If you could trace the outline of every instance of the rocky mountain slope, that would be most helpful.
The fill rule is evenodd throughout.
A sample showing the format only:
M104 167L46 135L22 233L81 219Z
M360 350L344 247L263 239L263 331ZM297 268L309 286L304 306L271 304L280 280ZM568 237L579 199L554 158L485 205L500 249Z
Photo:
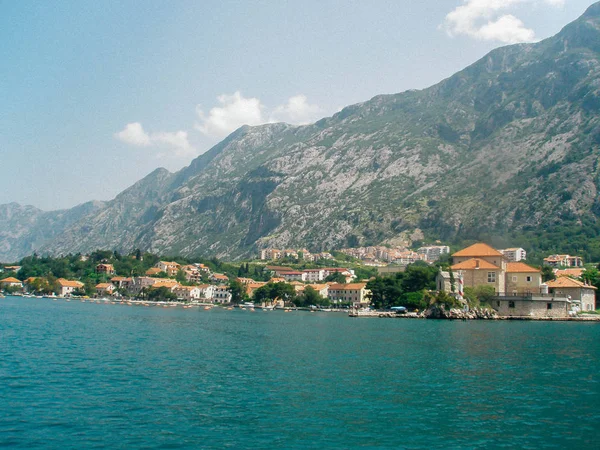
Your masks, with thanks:
M584 15L553 37L535 44L522 44L499 48L455 75L425 90L378 96L308 126L296 127L284 124L243 127L175 175L160 168L109 202L80 206L71 211L47 213L13 204L0 207L0 260L13 260L32 251L62 253L107 248L127 251L137 247L163 253L195 254L239 257L251 254L259 247L305 246L314 250L379 243L420 228L429 238L472 239L534 229L542 230L557 224L596 224L600 212L598 166L600 148L600 3L595 3Z

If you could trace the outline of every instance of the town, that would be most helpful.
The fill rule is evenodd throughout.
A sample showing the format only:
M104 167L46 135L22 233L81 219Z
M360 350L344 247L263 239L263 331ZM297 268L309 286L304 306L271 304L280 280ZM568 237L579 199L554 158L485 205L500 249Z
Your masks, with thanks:
M212 260L203 262L181 262L162 260L158 256L137 251L127 257L108 251L96 251L89 255L71 255L59 263L51 258L34 256L22 259L22 265L3 265L4 276L0 285L5 294L33 296L73 297L118 300L134 299L146 301L180 302L188 304L217 305L269 308L303 307L321 310L352 310L355 315L377 315L377 311L395 311L417 316L433 305L442 305L443 309L466 311L483 307L498 317L529 318L567 318L583 313L594 313L596 309L596 294L600 279L597 268L585 267L581 257L568 255L548 255L540 268L526 264L527 252L522 248L495 249L484 243L477 243L452 253L449 246L439 245L419 247L416 251L381 246L343 249L337 252L312 254L306 249L262 249L256 260L235 265ZM65 264L79 269L79 277L68 277ZM353 263L342 264L335 257L351 259ZM406 281L411 278L420 278L417 283Z

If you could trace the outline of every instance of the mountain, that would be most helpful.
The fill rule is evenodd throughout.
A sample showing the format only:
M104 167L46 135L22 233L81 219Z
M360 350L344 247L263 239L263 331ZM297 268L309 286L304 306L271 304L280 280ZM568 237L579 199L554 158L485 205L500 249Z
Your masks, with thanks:
M549 242L548 248L587 244L600 234L598 197L600 140L600 3L595 3L580 17L555 36L538 43L507 46L495 50L462 71L427 89L375 97L308 126L273 124L241 128L175 175L160 168L107 203L95 203L89 211L49 213L12 204L0 207L0 260L13 260L34 250L53 253L84 252L100 247L128 251L137 247L165 254L206 255L235 258L254 254L257 248L303 246L315 250L418 239L423 232L426 238L457 241L483 238L514 242L532 238L529 246L562 236L565 242ZM585 242L574 238L585 231Z

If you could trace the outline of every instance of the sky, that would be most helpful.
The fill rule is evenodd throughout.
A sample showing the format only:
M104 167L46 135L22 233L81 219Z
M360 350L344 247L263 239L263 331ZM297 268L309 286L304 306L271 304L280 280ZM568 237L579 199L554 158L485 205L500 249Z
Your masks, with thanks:
M77 0L72 1L0 0L0 204L14 202L33 205L44 210L68 208L90 200L108 200L160 166L176 172L240 126L282 121L302 125L333 114L345 106L367 100L376 95L426 88L457 72L501 45L542 40L557 33L564 26L581 15L593 0L392 0L346 1L312 0L295 1Z

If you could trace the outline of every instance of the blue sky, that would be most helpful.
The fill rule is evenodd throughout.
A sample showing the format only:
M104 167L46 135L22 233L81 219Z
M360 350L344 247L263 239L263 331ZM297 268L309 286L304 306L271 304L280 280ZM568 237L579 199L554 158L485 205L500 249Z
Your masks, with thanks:
M240 125L280 121L307 123L379 94L427 87L467 66L497 46L538 40L552 35L584 12L592 0L535 0L309 1L91 1L85 0L45 2L25 0L0 0L0 152L3 169L0 178L0 203L19 202L47 210L70 207L89 200L108 200L159 166L173 171L180 169Z

